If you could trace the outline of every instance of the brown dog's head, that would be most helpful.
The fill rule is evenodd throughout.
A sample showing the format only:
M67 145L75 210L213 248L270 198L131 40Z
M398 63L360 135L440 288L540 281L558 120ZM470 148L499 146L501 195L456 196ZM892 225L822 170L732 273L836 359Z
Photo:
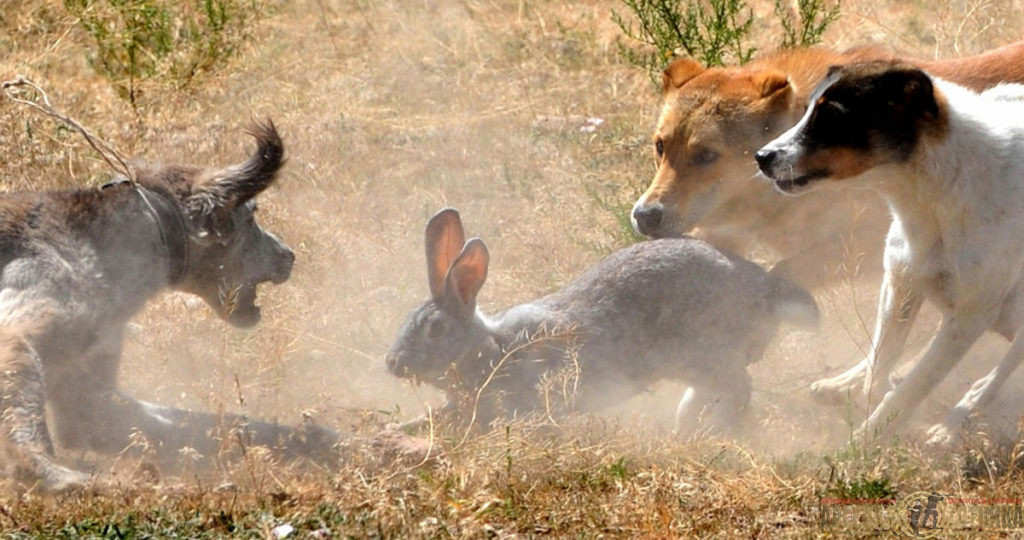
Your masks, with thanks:
M841 180L855 177L875 167L908 161L922 137L942 132L942 106L929 76L915 66L895 61L865 62L833 67L825 79L812 94L807 112L796 125L757 152L755 156L762 173L772 179L776 188L786 194L803 193L826 180Z
M793 99L793 89L786 75L774 69L736 68L705 68L691 58L681 58L670 64L663 74L663 106L653 140L657 171L650 186L633 208L632 221L637 233L654 237L675 236L685 233L699 220L726 205L733 197L742 195L744 184L735 178L750 178L756 174L751 155L772 134L782 129L791 118L790 110Z
M257 150L246 162L221 169L207 169L195 167L163 167L139 172L140 183L162 185L172 190L180 203L188 236L183 274L172 286L176 289L195 294L203 298L220 317L235 326L250 327L260 320L260 311L255 302L257 285L266 282L281 283L289 278L295 258L293 251L274 235L264 230L255 220L256 202L252 199L273 183L284 158L283 144L272 123L263 124L255 124L249 131L257 139Z

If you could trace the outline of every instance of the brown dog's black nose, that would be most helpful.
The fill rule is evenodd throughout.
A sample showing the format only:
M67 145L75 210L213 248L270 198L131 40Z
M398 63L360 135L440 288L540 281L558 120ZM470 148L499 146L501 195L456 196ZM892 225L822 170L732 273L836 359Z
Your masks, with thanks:
M755 153L755 158L761 171L768 175L777 157L777 153L773 150L762 149Z
M664 215L663 206L659 204L652 205L636 206L633 210L633 219L640 234L649 235L657 231L661 224Z

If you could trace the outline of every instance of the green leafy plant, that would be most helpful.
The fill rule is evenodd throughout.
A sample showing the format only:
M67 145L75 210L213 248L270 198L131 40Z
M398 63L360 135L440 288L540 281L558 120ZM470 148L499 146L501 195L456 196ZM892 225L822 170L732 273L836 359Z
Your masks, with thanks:
M847 499L893 499L899 494L890 479L886 477L870 477L861 475L852 479L841 477L833 478L824 492L824 496Z
M633 15L637 25L613 10L612 18L626 36L642 44L639 49L619 43L620 51L627 60L652 74L652 80L660 80L658 76L665 62L675 56L686 54L695 58L707 65L722 65L728 61L746 63L756 51L755 47L748 45L746 38L753 22L753 14L745 0L708 0L707 3L691 0L685 6L678 0L622 0Z
M604 229L612 239L609 244L584 242L582 244L595 253L606 255L612 252L619 247L629 245L645 239L633 229L631 218L633 203L639 196L639 192L634 192L628 195L617 193L613 195L588 186L586 190L595 206L603 212L611 214L614 218L614 223Z
M785 48L813 45L822 42L822 37L826 29L840 17L840 4L838 0L830 7L826 7L826 0L797 0L796 22L791 13L783 4L783 0L774 0L774 11L782 26L784 34L781 46Z
M613 10L612 19L632 44L619 43L620 52L627 61L647 71L655 85L660 84L660 74L665 64L674 57L688 55L709 66L724 65L728 63L743 64L750 60L757 49L748 40L754 18L753 13L746 0L622 0L632 16L627 17ZM796 13L791 15L781 0L775 0L775 15L779 18L783 32L781 47L805 46L820 42L823 34L840 16L839 0L827 8L828 0L797 0Z
M94 46L88 59L93 68L112 83L122 97L135 104L139 96L139 85L143 81L156 79L182 86L204 71L211 70L236 53L243 42L249 38L251 25L262 9L257 0L186 0L179 2L168 0L64 0L65 9L78 19L78 23L93 40Z

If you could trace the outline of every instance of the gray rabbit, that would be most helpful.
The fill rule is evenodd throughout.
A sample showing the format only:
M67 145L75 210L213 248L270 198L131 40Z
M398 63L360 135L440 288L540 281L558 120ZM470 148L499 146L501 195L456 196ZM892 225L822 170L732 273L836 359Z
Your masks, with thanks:
M770 274L752 262L719 251L707 243L691 238L662 239L638 243L613 253L559 291L487 317L476 309L476 298L487 277L489 254L484 242L475 237L467 242L458 212L450 207L435 214L426 227L426 253L431 299L409 314L385 361L392 374L427 382L448 392L447 412L458 410L455 395L467 396L474 420L484 425L497 417L551 408L551 387L577 409L591 410L638 394L660 379L678 379L689 385L676 410L675 432L684 438L699 428L727 429L743 416L751 397L751 379L745 367L760 358L783 320L803 327L817 324L818 308L809 292Z

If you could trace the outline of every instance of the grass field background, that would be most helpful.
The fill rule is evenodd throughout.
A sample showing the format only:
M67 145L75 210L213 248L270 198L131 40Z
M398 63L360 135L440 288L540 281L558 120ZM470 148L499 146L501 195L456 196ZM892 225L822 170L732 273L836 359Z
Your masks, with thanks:
M28 0L6 3L0 15L0 78L24 74L47 89L55 104L131 156L144 160L219 165L242 161L253 145L243 131L250 118L272 116L284 138L289 160L276 186L261 198L260 221L294 247L298 259L290 282L260 289L264 320L254 331L232 330L197 300L180 294L162 295L137 318L125 350L120 384L135 396L168 405L233 412L295 424L305 417L368 437L387 422L409 419L442 402L439 392L401 382L386 373L382 359L407 311L427 298L421 231L428 217L444 205L459 207L470 235L485 238L492 253L491 273L480 298L485 312L551 292L612 250L635 240L620 220L655 172L649 139L660 101L646 74L623 61L617 49L621 33L609 16L622 5L611 1L265 1L242 49L216 70L198 74L186 87L145 81L133 107L88 65L89 39L59 3ZM266 536L285 523L304 535L463 536L595 533L733 537L818 534L815 505L822 494L869 495L933 489L956 493L1018 495L1024 488L1015 469L1020 374L1010 383L989 424L978 425L964 453L953 456L922 456L917 438L1006 347L996 339L984 340L911 424L906 439L882 451L844 443L866 412L860 407L821 409L806 397L809 382L855 363L868 345L878 284L851 277L851 283L817 295L825 316L820 329L782 334L753 370L755 394L746 436L734 441L673 442L667 432L681 385L668 382L595 415L568 418L564 423L518 422L477 437L441 433L435 443L443 457L424 465L386 459L361 437L346 445L341 469L278 463L257 448L238 459L183 459L147 477L144 451L121 456L61 455L66 461L117 483L117 490L59 498L39 496L10 484L0 497L0 529L10 536L99 535ZM921 58L967 55L1018 39L1024 13L1011 0L846 0L840 21L824 36L828 47L872 44ZM110 173L78 136L21 106L0 99L0 190L99 186ZM758 47L767 52L779 41L769 2L756 0ZM936 319L933 313L920 324L911 345L921 348ZM593 130L583 129L592 117L604 121Z

